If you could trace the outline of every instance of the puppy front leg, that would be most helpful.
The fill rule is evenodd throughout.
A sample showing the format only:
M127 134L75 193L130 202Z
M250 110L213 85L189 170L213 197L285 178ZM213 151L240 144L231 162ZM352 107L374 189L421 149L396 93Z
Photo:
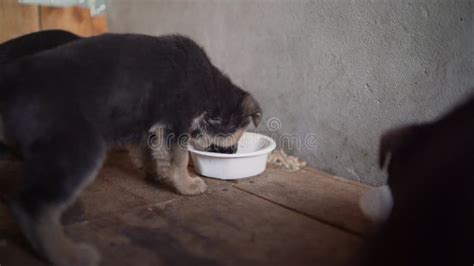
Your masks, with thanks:
M207 186L203 180L199 177L191 177L187 169L189 160L188 150L178 144L172 144L170 151L170 163L168 175L168 179L172 186L176 189L178 193L185 195L197 195L202 193L206 191Z

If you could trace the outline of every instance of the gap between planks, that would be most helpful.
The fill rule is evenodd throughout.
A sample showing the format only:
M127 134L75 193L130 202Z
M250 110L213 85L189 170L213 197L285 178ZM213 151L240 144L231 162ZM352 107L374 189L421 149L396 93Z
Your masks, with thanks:
M233 183L232 187L258 198L266 201L270 203L274 204L287 210L298 214L313 220L327 225L332 227L350 234L354 235L363 239L368 239L362 233L358 232L337 224L329 221L325 219L309 214L296 209L285 205L265 197L239 187L234 184Z

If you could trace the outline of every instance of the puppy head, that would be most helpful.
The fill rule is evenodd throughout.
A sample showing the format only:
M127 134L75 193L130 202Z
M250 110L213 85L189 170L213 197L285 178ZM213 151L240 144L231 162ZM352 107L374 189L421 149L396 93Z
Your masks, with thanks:
M403 177L415 175L419 177L429 172L436 172L443 168L452 169L454 164L459 164L467 157L463 154L468 148L470 143L474 143L472 136L474 129L472 125L472 120L474 116L474 97L471 97L464 103L458 106L436 121L410 125L390 130L383 135L380 142L379 151L379 164L382 169L387 162L389 177L389 182L399 182L395 179L408 179Z
M262 111L257 101L248 93L239 89L232 94L228 94L223 104L209 110L202 114L193 121L192 132L192 143L198 149L212 152L227 153L236 153L239 139L251 121L257 128L262 116Z

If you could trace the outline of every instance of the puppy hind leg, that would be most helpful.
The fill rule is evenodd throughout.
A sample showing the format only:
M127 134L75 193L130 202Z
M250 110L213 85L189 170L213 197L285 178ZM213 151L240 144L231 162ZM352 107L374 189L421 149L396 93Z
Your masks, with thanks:
M155 174L154 167L153 159L150 150L146 145L141 144L138 144L134 145L129 145L127 146L128 154L130 159L134 165L136 167L144 172L148 175L152 175Z
M44 256L55 265L86 266L98 265L100 257L95 249L85 244L78 244L69 239L64 232L60 220L63 211L75 200L77 196L95 177L103 162L105 150L103 145L100 141L84 136L76 141L69 139L64 142L64 138L53 138L54 142L50 141L34 147L33 154L27 158L25 163L26 169L25 183L18 194L9 204L14 215L22 230L38 253ZM74 142L74 147L70 146Z
M166 126L162 124L155 124L150 130L150 134L147 143L147 147L146 151L147 155L147 158L151 157L154 172L152 177L157 181L167 181L169 176L170 168L170 160L171 140L173 139L173 135L171 134Z
M63 209L61 206L49 206L33 218L29 212L15 204L10 205L14 214L22 229L35 250L41 255L45 257L55 265L64 266L68 265L75 266L87 266L98 265L100 258L99 253L92 247L84 243L76 244L65 236L60 220Z

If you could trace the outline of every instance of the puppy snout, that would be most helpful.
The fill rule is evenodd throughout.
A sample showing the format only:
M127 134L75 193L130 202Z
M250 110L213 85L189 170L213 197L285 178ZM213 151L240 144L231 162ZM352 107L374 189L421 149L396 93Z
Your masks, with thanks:
M211 152L221 153L228 154L233 154L237 152L237 145L232 146L228 147L223 147L219 146L212 144L214 145L209 146L206 150L206 151Z

